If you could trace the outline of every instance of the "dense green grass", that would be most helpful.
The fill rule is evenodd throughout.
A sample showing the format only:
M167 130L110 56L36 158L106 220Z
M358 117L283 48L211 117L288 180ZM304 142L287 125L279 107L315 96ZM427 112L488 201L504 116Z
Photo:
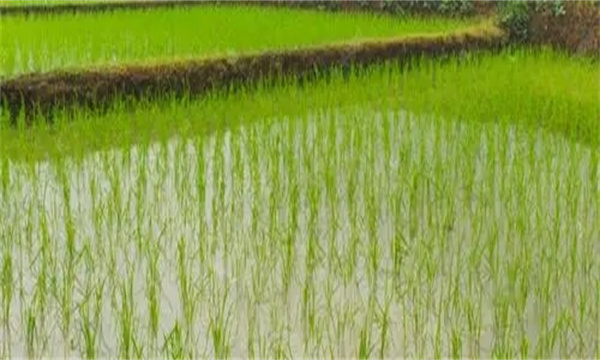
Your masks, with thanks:
M299 88L293 84L181 103L175 100L95 117L91 115L54 129L2 130L0 166L0 342L0 357L197 357L466 358L578 358L599 357L600 297L600 153L598 149L598 75L597 64L547 51L539 53L518 52L480 58L469 64L424 62L404 75L393 67L379 67L347 81L340 77ZM45 150L55 153L45 161L38 160ZM115 150L90 152L113 145Z
M374 38L439 33L466 27L474 24L475 20L397 18L363 14L333 13L307 10L280 9L255 7L207 6L181 9L127 10L95 14L64 14L52 16L45 15L32 17L7 16L0 19L0 45L3 50L0 54L0 76L8 77L31 72L44 72L56 69L94 66L98 65L148 62L225 55L233 55L269 49L284 49L339 42L351 42Z
M93 149L127 146L145 138L167 137L181 132L199 134L224 126L229 127L249 121L257 121L280 114L304 113L308 109L348 107L354 104L368 104L385 109L409 110L416 113L477 122L508 123L534 130L540 128L595 147L600 146L600 132L598 100L600 85L598 61L582 58L571 58L566 55L548 50L533 51L515 50L496 55L488 54L471 56L462 60L454 58L443 63L426 60L415 61L413 70L404 72L394 66L378 66L345 80L340 74L306 87L300 87L288 82L284 85L239 91L228 94L213 94L185 105L185 101L166 101L138 107L125 106L123 111L117 109L106 116L97 116L87 113L76 116L76 121L63 121L58 117L59 126L48 128L43 126L25 131L8 128L6 114L1 118L0 152L14 158L30 157L36 159L47 155L84 154Z

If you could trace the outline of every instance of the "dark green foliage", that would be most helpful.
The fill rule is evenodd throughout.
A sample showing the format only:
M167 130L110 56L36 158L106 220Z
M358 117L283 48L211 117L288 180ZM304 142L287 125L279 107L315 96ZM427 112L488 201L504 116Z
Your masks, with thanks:
M404 1L392 0L385 0L383 3L384 10L397 14L428 13L456 16L468 15L472 14L474 9L472 0L439 0L435 1L413 0Z
M518 1L502 1L498 2L498 12L500 16L501 24L505 29L509 30L512 40L523 43L529 40L530 36L530 22L534 13L541 13L543 12L551 14L555 17L565 16L567 12L564 0L556 0L534 1L520 0ZM599 1L593 2L598 5Z
M563 1L561 0L553 0L552 3L551 7L553 15L556 16L561 16L566 14L565 6Z
M498 10L500 17L500 22L503 27L509 31L511 40L521 43L527 42L529 35L529 25L534 3L522 0L524 1L506 1L498 3Z
M323 0L311 1L305 0L304 5L311 4L322 10L331 10L333 11L347 9L356 9L370 11L382 11L400 16L416 14L436 14L448 16L459 16L472 15L474 12L473 0L376 0L337 0L331 1ZM302 0L297 2L297 4L303 4Z
M439 4L439 11L445 14L453 14L464 15L473 13L474 7L472 1L464 0L442 0Z

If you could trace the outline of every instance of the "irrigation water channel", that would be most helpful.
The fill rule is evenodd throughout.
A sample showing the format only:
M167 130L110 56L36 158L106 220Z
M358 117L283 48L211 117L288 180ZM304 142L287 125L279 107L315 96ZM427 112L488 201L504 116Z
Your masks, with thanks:
M600 267L599 228L596 222L600 217L599 185L591 180L592 151L549 134L525 135L515 130L417 118L403 112L354 114L332 112L249 125L200 139L174 138L165 143L89 154L79 161L66 160L62 165L42 161L31 167L11 163L8 187L0 195L3 235L12 237L14 281L10 318L0 325L2 350L18 358L36 350L40 356L81 356L85 344L82 327L87 313L92 320L98 357L116 356L123 347L125 321L131 321L133 334L148 356L160 355L177 325L182 331L182 342L201 356L220 354L215 330L221 330L227 354L234 357L278 355L356 357L360 339L368 339L376 356L434 356L437 347L447 357L459 333L463 354L490 356L502 336L500 311L506 303L511 310L507 331L530 340L532 350L565 309L576 315L579 302L598 303L598 286L582 267L574 267L571 277L555 269L554 262L575 256L597 272ZM568 335L548 355L579 345L582 356L592 355L597 318L573 323L584 340ZM507 272L526 263L517 277L531 288L520 304ZM47 302L43 313L35 313L40 275L49 270ZM154 310L158 336L152 336L150 286L159 285ZM34 341L28 331L25 313L37 317ZM573 217L553 218L558 206L571 209ZM65 308L71 313L69 335L65 335ZM46 266L42 256L44 242L50 249ZM69 253L69 238L74 239L75 255ZM550 299L542 296L541 282L550 293ZM551 232L556 232L561 241L554 243ZM73 260L71 274L64 265Z

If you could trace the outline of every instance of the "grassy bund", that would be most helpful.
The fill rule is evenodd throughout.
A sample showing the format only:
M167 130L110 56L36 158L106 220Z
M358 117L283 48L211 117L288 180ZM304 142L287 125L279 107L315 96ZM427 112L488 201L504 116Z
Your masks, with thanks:
M203 6L210 1L181 0L0 0L0 15L10 16L17 15L49 15L47 14L61 15L71 13L106 12L121 10L147 10L163 8L180 8L198 6Z
M474 48L493 48L502 45L505 36L488 21L431 19L399 19L363 14L335 14L316 11L245 7L207 6L202 8L158 10L140 13L129 11L111 13L40 17L9 17L2 21L5 30L0 37L0 42L6 50L0 57L0 70L8 79L3 84L0 97L4 108L10 108L12 124L16 123L18 114L25 107L27 122L31 122L34 111L41 111L50 118L54 108L74 104L100 108L119 96L148 97L167 92L196 94L241 83L252 83L268 77L296 76L303 77L338 66L364 65L394 59L400 61L424 55L441 55ZM169 31L147 32L148 25ZM30 35L40 32L46 28L43 39ZM84 66L93 66L97 70L86 70ZM198 37L189 35L200 31ZM25 73L34 75L15 76ZM101 66L113 63L112 67Z
M339 66L347 72L358 67L389 61L405 64L416 58L425 56L434 57L446 56L470 50L499 49L505 42L504 34L496 29L482 26L449 34L427 37L409 37L350 44L333 45L295 50L263 53L232 58L221 58L198 61L194 60L156 65L116 67L110 69L72 73L64 72L26 76L5 82L0 92L2 106L10 110L10 122L14 125L18 122L19 114L23 115L26 124L31 125L35 113L41 113L48 120L53 121L55 109L79 105L91 108L103 108L121 97L139 99L160 97L167 93L193 95L213 90L242 85L251 85L266 79L278 79L291 77L308 80Z
M329 66L349 53L356 57L345 67L313 72L309 82L291 76L272 80L256 77L252 85L206 88L199 98L187 88L138 101L116 96L99 111L82 107L55 111L53 125L33 113L29 127L10 125L10 112L0 112L0 357L171 358L285 358L512 357L600 358L600 222L600 107L600 69L597 58L575 57L543 48L507 48L430 57L448 51L448 39L463 39L471 35L418 36L350 45L352 31L342 44L244 54L233 60L205 60L194 64L237 64L271 56L281 60L292 54L337 54ZM93 73L99 79L162 68L158 64L16 76L2 84L29 79L78 79ZM424 46L429 40L432 51L408 58L399 67L395 57L411 46ZM361 50L378 48L381 64L366 67ZM87 63L72 65L83 69L98 60L90 55ZM242 51L262 51L259 43ZM144 81L156 81L149 71Z

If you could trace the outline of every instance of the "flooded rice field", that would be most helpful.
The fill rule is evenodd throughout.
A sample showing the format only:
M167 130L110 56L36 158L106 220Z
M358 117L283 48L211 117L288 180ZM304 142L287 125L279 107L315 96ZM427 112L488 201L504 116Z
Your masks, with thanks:
M26 164L4 161L0 197L1 274L0 357L50 356L113 357L345 357L591 357L600 355L600 192L599 155L591 149L545 133L524 132L520 129L416 117L403 112L385 113L364 110L319 112L302 118L283 118L199 138L174 138L167 142L91 154L79 160L66 159Z

